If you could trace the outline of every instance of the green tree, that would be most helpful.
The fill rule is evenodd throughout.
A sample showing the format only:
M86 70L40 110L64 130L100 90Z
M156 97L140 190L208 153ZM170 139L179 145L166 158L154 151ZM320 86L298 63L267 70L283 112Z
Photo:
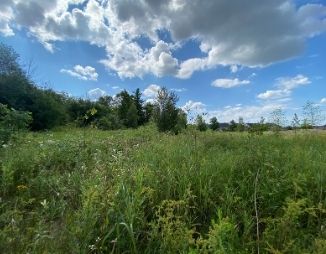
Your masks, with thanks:
M18 62L19 59L19 55L10 47L2 43L0 43L0 75L14 75L17 77L24 77L23 72Z
M286 120L285 121L285 116L283 110L280 108L276 109L270 114L270 120L272 124L272 131L273 131L277 133L282 130L282 129L285 124Z
M292 127L295 131L295 133L300 126L300 121L297 114L295 113L294 115L291 123Z
M210 126L209 124L210 130L211 128L214 132L215 131L219 129L219 122L218 122L216 117L212 117L210 120Z
M229 131L233 131L231 132L236 131L237 127L237 125L235 121L233 120L231 120L229 125L229 129L228 127Z
M137 128L139 119L138 111L136 106L135 103L131 103L127 112L126 121L126 126L129 128Z
M177 123L178 119L178 110L176 106L178 99L177 95L173 92L169 91L168 90L167 88L163 87L158 92L155 105L154 116L155 121L159 131L163 132L168 131L173 131Z
M131 105L135 103L134 102L133 97L125 90L124 90L117 95L118 113L119 118L123 125L128 128L130 127L134 127L134 123L132 123L131 118L134 118L130 116L134 113L132 107L135 107ZM137 107L136 109L136 115L137 113Z
M308 101L303 107L303 112L304 118L303 123L304 123L303 127L306 128L311 128L320 124L321 120L321 111L319 106L314 103L310 101Z
M9 109L7 105L4 105L0 103L0 144L8 142L10 138L15 132L28 129L32 121L32 117L30 112L19 111L14 109Z
M196 120L196 126L197 130L202 131L206 131L207 129L207 125L202 115L197 115Z
M148 102L148 104L147 102L144 106L144 122L146 123L150 121L152 119L154 111L154 106L153 104Z
M135 106L136 106L138 118L138 125L142 125L144 124L146 120L145 117L145 113L143 107L143 100L141 99L141 95L142 95L139 88L137 88L133 95L134 101Z
M182 130L187 128L187 115L183 110L179 109L178 112L178 116L177 123L174 129L175 134L177 134L181 132Z

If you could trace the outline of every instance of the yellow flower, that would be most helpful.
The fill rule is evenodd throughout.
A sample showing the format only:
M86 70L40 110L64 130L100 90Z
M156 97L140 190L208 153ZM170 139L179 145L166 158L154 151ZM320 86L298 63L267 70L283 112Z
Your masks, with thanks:
M18 185L16 188L19 190L25 190L29 188L25 185Z

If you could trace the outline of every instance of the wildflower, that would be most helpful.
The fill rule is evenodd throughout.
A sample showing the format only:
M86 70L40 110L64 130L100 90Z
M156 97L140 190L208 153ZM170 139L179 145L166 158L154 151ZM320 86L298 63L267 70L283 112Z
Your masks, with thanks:
M39 203L44 207L42 208L46 209L48 208L48 204L46 199L45 199L41 202Z
M95 245L89 245L89 249L92 250L96 250L96 249Z
M29 188L25 185L18 185L16 188L19 190L25 190Z
M51 140L48 140L47 143L50 144L55 144L55 141Z

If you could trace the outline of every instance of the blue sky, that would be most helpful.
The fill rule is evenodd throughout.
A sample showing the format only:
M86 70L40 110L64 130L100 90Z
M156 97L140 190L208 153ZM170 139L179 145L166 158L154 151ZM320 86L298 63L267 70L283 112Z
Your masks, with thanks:
M253 0L245 4L239 0L200 1L172 0L150 1L113 0L109 1L83 0L57 0L48 2L40 0L4 0L0 5L0 41L11 46L20 54L22 65L32 61L35 68L33 78L38 85L47 87L73 96L94 99L101 95L113 95L124 89L131 92L139 87L143 92L144 100L155 100L155 92L163 85L175 91L180 97L178 105L192 114L207 113L207 117L217 116L220 121L236 120L241 116L247 121L256 121L262 116L267 117L274 109L281 108L289 118L295 112L301 114L301 108L307 100L317 103L324 113L326 106L325 70L326 62L326 3L322 1L295 1L287 0L263 1Z

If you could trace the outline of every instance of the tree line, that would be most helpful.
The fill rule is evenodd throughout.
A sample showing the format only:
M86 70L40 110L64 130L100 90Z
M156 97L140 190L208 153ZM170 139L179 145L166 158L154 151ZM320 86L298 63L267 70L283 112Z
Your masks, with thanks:
M128 128L136 128L147 124L151 122L155 123L159 131L177 134L187 127L187 114L176 106L179 97L173 92L164 87L159 90L154 103L147 103L143 101L140 89L136 89L132 94L125 90L114 96L104 96L95 101L79 98L74 98L64 94L60 94L50 89L44 89L37 86L19 64L19 55L10 47L0 43L0 138L4 141L13 130L28 129L35 131L49 130L59 126L74 125L78 127L93 127L104 130L112 130ZM197 115L195 122L195 128L200 131L205 131L209 128L214 131L218 130L233 131L248 131L254 133L261 133L268 130L278 131L285 128L284 114L280 108L272 112L270 121L266 122L264 117L257 123L245 123L241 116L237 123L233 120L229 123L219 123L216 117L212 117L206 124L204 115ZM295 113L291 125L287 125L287 129L311 128L320 122L320 109L313 102L308 102L304 107L304 118L301 122Z
M178 99L177 95L173 92L164 87L157 93L157 99L155 103L145 103L142 99L142 95L140 89L136 89L132 94L125 90L113 97L109 96L104 96L95 101L79 98L72 98L65 94L59 94L50 89L43 89L37 86L28 76L19 63L19 56L12 48L0 43L0 120L2 127L10 128L6 119L11 118L11 123L15 118L15 114L19 113L27 116L26 121L33 131L47 130L55 127L69 124L73 124L80 127L85 127L90 126L105 130L113 130L127 128L136 128L146 124L151 121L155 122L159 131L169 131L175 133L180 132L187 124L187 117L185 113L176 106Z

